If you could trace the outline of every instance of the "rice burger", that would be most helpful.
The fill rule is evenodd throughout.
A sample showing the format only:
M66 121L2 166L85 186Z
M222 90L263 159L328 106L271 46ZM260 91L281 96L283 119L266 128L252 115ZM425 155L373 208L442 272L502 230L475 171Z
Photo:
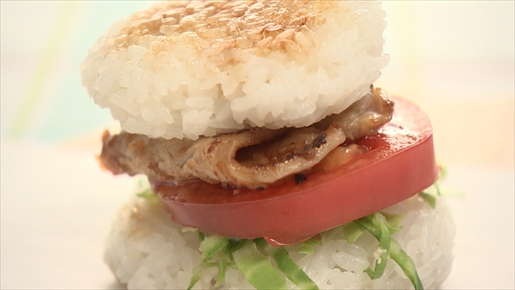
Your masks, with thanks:
M104 133L100 164L112 173L144 176L150 185L121 209L108 238L105 259L118 280L132 288L274 288L408 288L439 287L451 270L454 227L447 205L426 189L436 182L439 170L435 162L431 125L427 117L418 107L403 99L389 97L373 84L388 61L388 56L382 52L385 13L376 1L172 1L157 4L116 23L93 45L82 65L82 81L96 104L109 110L121 126L121 133Z

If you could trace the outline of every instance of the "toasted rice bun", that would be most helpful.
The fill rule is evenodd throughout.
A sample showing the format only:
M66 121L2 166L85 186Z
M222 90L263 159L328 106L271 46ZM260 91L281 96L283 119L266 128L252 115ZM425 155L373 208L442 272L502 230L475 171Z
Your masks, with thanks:
M382 52L385 13L381 10L380 3L373 1L333 1L193 1L189 2L179 1L160 3L146 10L137 12L113 25L91 48L81 67L83 84L97 104L110 110L114 118L120 121L123 130L153 137L195 139L203 135L209 136L255 126L271 128L300 127L312 124L331 114L341 112L367 92L370 86L380 75L380 70L388 63L388 56Z

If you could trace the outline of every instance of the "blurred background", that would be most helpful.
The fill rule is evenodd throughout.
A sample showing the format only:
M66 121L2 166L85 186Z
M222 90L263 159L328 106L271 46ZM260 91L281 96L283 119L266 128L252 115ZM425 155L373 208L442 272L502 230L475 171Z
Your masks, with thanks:
M106 188L113 191L129 187L118 179L112 185L110 176L100 173L93 157L100 149L100 132L113 122L108 112L99 108L90 100L80 82L79 67L89 47L114 21L136 10L150 5L151 1L9 1L1 0L1 112L2 220L2 288L100 288L117 285L92 283L99 275L107 281L113 281L107 270L101 263L101 239L115 210L126 195L105 195ZM382 3L387 15L385 52L390 55L391 61L376 84L392 94L413 100L428 113L433 123L437 157L450 167L449 184L457 186L467 194L469 199L454 207L461 233L458 239L457 254L461 258L454 275L468 275L470 283L451 281L446 288L475 287L513 288L513 228L514 162L515 36L514 1L386 1ZM497 272L470 277L477 259L486 259L476 241L485 241L498 235L494 232L484 234L491 226L506 227L511 230L503 230L504 240L496 245L503 250L493 255L505 263L493 264ZM83 254L79 268L61 266L50 261L57 256L64 257L51 251L62 234L69 241L89 242L96 254ZM50 187L56 203L46 202L43 208L29 196L40 190L36 182L43 182ZM54 276L43 273L29 281L20 273L39 270L53 271ZM70 248L70 257L84 250L87 245L78 243L75 248ZM470 212L489 211L475 220L478 224L469 221ZM90 267L102 272L85 278L82 269ZM87 213L94 205L97 213L86 221L78 215ZM493 284L484 279L493 275L505 280L501 284ZM26 221L22 207L30 209L33 218ZM50 210L64 218L48 221ZM22 246L33 247L33 251L20 255ZM39 239L34 239L30 231L39 230ZM65 175L55 180L52 171ZM78 198L66 197L70 189ZM82 226L82 233L73 225L79 222ZM38 149L50 159L41 159ZM479 227L482 236L475 237ZM490 217L491 212L503 214ZM75 173L80 166L84 172ZM69 204L76 204L70 212Z

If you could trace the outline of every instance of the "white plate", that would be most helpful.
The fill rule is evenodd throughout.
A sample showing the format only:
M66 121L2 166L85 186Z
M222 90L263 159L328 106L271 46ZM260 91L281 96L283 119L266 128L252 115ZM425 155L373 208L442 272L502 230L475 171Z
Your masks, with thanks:
M104 289L121 287L115 280L102 260L103 239L117 210L133 190L133 181L125 177L113 177L109 174L101 171L94 157L95 152L59 147L47 147L3 141L1 153L1 289L23 288L56 289ZM466 197L452 197L450 201L454 212L458 229L455 252L455 262L452 272L442 289L514 289L514 169L478 168L465 168L451 165L447 187L461 190Z

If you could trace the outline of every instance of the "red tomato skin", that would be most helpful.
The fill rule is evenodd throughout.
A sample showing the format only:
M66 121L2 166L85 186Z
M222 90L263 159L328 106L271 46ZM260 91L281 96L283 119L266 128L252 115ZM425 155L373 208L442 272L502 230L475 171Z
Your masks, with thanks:
M189 184L183 187L156 186L155 188L162 200L163 206L173 220L183 225L197 228L206 233L241 238L251 238L264 237L270 244L281 245L298 243L326 230L381 210L410 197L434 183L439 173L435 160L432 130L428 117L414 105L402 99L394 98L396 105L396 116L392 122L382 128L379 134L362 139L357 143L368 147L370 150L345 164L326 172L319 172L309 175L306 181L296 186L293 179L279 186L270 187L262 191L243 189L237 195L230 190L200 182Z

